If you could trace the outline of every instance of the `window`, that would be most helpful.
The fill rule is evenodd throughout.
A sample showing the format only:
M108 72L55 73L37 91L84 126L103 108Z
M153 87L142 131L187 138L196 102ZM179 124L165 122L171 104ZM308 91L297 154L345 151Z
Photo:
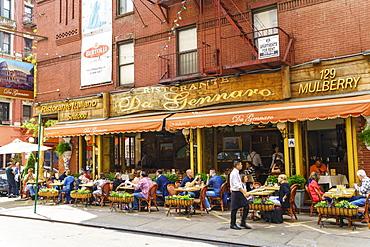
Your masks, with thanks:
M134 46L133 42L129 42L131 43L127 43L119 45L119 80L120 86L124 85L133 84L134 82Z
M32 51L32 45L33 41L32 39L24 38L24 57L27 57Z
M1 16L5 17L9 19L11 19L11 0L0 0L0 6L1 8L0 12Z
M259 30L263 30L264 31L256 32L255 37L259 37L278 33L278 30L273 27L278 27L277 9L275 6L274 8L264 9L257 11L253 14L253 18L255 29L255 31ZM267 29L269 30L264 30Z
M121 15L126 13L134 11L133 10L133 0L119 0L119 13L117 14Z
M1 32L0 33L0 46L1 50L0 52L7 54L10 54L10 51L11 47L10 42L11 38L9 33Z
M178 56L179 62L179 75L183 75L190 74L198 72L197 55L197 32L196 28L189 28L191 29L180 30L178 33L178 44L179 58Z
M33 10L32 7L26 6L25 5L24 20L23 18L24 22L32 23L33 22L32 19Z
M32 117L31 106L27 105L23 105L23 119L22 117L23 122L27 121Z
M0 121L7 121L11 120L9 118L9 112L10 104L8 103L0 102Z

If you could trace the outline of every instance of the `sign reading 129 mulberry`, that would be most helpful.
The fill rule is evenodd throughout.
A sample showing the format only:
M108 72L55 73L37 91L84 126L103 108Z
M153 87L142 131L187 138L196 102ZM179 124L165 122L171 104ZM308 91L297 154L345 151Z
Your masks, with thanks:
M196 108L230 102L245 102L260 101L279 100L284 98L282 92L283 82L281 72L276 73L247 75L236 77L225 77L203 81L195 83L178 86L155 86L132 89L131 93L127 92L122 93L111 94L111 116L117 116L142 111L177 111Z
M112 66L112 1L102 0L82 0L82 26L81 69L81 85L82 87L109 82L111 82Z

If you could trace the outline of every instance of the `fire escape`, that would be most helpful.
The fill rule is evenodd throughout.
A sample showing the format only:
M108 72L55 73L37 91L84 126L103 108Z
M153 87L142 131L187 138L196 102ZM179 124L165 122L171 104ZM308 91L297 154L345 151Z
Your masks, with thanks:
M250 19L251 14L250 11L240 9L235 0L193 0L199 9L199 14L200 20L197 24L198 36L198 49L159 55L159 82L164 84L169 83L213 76L219 76L236 73L245 73L249 71L262 69L277 68L284 65L292 66L294 64L293 37L279 27L275 27L257 30ZM178 3L178 0L162 0L158 2L159 6L167 9L171 5Z

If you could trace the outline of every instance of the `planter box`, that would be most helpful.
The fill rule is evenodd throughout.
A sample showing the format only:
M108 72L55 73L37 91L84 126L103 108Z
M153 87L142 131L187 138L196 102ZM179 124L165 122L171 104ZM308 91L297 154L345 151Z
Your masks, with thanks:
M165 199L165 204L173 206L189 206L193 204L194 204L194 199L187 200L181 199Z
M126 198L114 196L109 196L108 199L109 200L112 202L118 202L125 203L129 203L134 201L134 197L124 197Z
M92 194L91 196L91 193L70 193L71 198L76 198L74 199L79 198L80 198L84 199L91 198Z
M303 189L297 189L295 198L295 202L298 208L299 208L303 207L304 203L305 190Z
M59 192L58 191L52 192L43 192L39 191L38 194L39 196L46 197L54 197L58 196Z
M274 206L272 203L272 205L256 204L249 204L249 208L250 210L265 211L270 211L274 210Z
M358 209L357 208L355 209L339 208L331 207L316 207L317 210L319 214L324 215L330 215L347 216L353 216L357 214L358 213Z

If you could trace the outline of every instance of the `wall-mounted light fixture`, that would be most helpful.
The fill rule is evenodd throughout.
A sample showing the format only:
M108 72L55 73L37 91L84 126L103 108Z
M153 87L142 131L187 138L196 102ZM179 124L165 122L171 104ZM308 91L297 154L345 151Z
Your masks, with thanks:
M370 54L370 50L366 50L368 51L364 51L362 54L362 55L367 56L369 56Z
M188 129L184 129L183 128L182 133L187 143L189 143L190 130Z
M312 61L312 64L319 64L323 61L320 59L316 59Z
M284 122L278 122L277 125L278 130L281 132L282 136L284 139L288 137L287 124Z
M91 136L89 135L85 135L87 136L84 136L85 141L88 142L91 140Z

